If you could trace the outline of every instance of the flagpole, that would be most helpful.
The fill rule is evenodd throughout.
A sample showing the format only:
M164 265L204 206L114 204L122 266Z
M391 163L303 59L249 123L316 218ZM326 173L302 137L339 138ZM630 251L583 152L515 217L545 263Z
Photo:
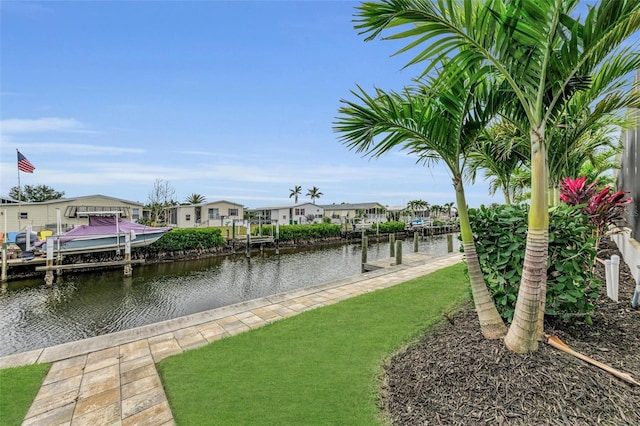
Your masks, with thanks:
M18 179L18 201L19 207L18 205L19 210L18 221L18 232L22 231L21 230L21 210L22 196L20 178L20 170L19 165L17 165ZM17 155L19 154L19 150L16 148Z

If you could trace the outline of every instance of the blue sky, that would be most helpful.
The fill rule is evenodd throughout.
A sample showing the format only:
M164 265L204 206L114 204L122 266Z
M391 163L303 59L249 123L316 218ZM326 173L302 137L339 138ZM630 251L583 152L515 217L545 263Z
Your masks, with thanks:
M455 200L450 178L444 168L427 169L402 153L394 153L372 161L344 148L331 128L342 98L351 98L349 91L357 84L369 90L375 86L389 90L407 85L419 69L402 69L409 56L390 57L402 45L387 41L364 42L354 29L352 19L357 2L340 1L306 2L144 2L23 2L3 1L0 6L1 48L1 150L0 195L17 185L16 148L37 168L33 174L20 173L21 185L49 185L69 197L100 194L146 203L156 179L168 181L175 190L176 200L181 202L191 193L203 194L208 201L230 200L251 208L290 203L289 192L296 184L303 187L302 202L309 187L317 186L323 194L318 204L376 201L389 206L402 205L419 198L438 205ZM502 200L490 197L484 181L467 187L467 199L471 207Z

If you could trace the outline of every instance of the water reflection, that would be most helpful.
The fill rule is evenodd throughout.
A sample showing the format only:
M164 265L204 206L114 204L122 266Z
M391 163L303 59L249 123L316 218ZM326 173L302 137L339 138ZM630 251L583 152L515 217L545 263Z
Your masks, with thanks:
M0 356L16 353L144 325L277 293L315 285L337 279L360 274L361 246L356 244L317 249L297 250L282 250L279 256L269 252L257 253L249 260L243 254L221 258L206 258L187 261L135 266L132 277L123 277L122 270L115 270L57 276L54 286L46 286L41 278L4 283L0 295ZM419 252L446 254L446 236L437 236L419 242ZM389 257L389 243L371 243L368 252L368 260ZM413 252L413 241L404 241L403 253Z

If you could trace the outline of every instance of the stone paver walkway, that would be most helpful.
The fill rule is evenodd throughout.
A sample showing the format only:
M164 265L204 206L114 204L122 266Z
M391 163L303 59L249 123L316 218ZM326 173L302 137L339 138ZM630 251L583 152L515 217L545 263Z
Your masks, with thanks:
M174 425L174 420L155 365L159 361L167 357L315 308L335 303L348 298L395 285L462 261L460 253L426 258L421 262L412 262L309 288L297 290L195 314L142 327L0 358L0 368L37 363L52 362L52 366L24 420L22 425L69 425L73 426L126 425Z

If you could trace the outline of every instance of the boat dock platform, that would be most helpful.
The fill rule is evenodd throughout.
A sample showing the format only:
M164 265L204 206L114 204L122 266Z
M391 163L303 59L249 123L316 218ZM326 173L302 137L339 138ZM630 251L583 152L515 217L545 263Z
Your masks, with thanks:
M434 260L442 256L424 253L410 253L402 255L402 264L409 267L427 264L432 260ZM362 268L364 272L372 271L381 269L385 269L396 266L396 257L391 257L367 262L362 265Z

